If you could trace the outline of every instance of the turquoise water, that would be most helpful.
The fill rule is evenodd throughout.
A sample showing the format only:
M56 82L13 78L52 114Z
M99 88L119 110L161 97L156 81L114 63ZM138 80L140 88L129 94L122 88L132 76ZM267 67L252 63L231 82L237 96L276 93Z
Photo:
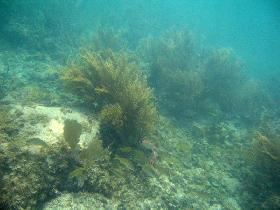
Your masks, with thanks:
M266 1L254 0L211 0L170 1L164 0L27 0L0 0L0 209L186 209L193 210L280 209L279 171L280 167L280 109L280 3L276 0Z

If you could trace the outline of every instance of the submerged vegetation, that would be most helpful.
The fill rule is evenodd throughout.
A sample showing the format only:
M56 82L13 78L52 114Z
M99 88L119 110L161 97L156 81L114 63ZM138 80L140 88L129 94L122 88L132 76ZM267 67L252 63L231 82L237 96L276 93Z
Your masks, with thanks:
M239 117L247 119L252 125L260 120L260 115L269 102L258 82L248 78L248 74L241 60L235 54L232 49L223 48L212 51L205 49L200 49L199 45L190 32L186 31L169 31L158 38L149 38L142 41L138 50L139 54L147 64L148 68L147 72L149 80L149 84L154 88L161 108L166 111L168 115L174 115L178 119L185 119L189 117L195 117L203 115L212 115L218 112L223 112L224 116Z
M252 146L250 149L250 161L252 169L256 172L248 178L252 178L248 181L254 189L255 196L260 197L261 193L263 197L262 199L263 203L261 205L263 209L276 209L280 208L279 197L280 190L279 192L280 155L280 137L279 132L280 130L278 117L270 116L272 115L267 114L267 116L262 119L262 122L259 128L254 134L252 140Z
M242 85L246 79L242 66L241 61L233 54L232 50L228 49L218 49L210 55L206 62L205 66L205 77L204 75L205 85L207 90L206 94L210 95L210 98L219 105L222 110L227 111L232 111L236 102L238 94L237 92Z
M154 129L156 121L156 111L153 99L153 95L151 90L148 86L144 76L141 73L138 66L127 56L123 54L117 54L109 50L98 53L92 53L88 52L83 55L80 62L69 67L64 73L62 78L65 82L67 87L74 89L75 93L85 99L87 104L93 109L100 110L100 132L105 146L111 146L115 147L119 145L134 146L139 145L143 138L150 135Z
M197 107L204 87L201 76L201 61L199 58L199 53L192 35L186 30L182 32L178 31L170 31L158 39L154 38L150 38L143 40L139 49L139 53L147 63L149 67L149 82L154 89L160 103L171 113L179 116Z
M268 82L252 76L245 62L234 49L209 47L199 39L199 35L179 26L171 29L173 22L158 23L156 18L150 18L153 13L159 12L154 1L150 2L152 9L134 14L135 8L142 8L142 1L136 1L133 5L125 0L118 1L122 8L115 11L115 1L84 0L80 1L10 1L0 0L0 108L0 209L82 209L86 208L101 209L260 209L280 209L280 188L279 183L280 157L279 84L278 74Z

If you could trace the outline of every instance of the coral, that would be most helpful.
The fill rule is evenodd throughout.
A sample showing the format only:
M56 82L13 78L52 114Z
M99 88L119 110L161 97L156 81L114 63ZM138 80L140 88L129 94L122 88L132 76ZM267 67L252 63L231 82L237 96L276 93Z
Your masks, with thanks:
M102 110L101 113L101 134L103 139L111 139L104 142L106 147L114 142L114 146L121 145L128 145L137 146L143 137L152 133L156 120L156 111L152 91L148 86L144 76L140 74L139 67L131 61L129 56L122 54L117 54L109 50L98 53L92 52L85 52L81 57L80 61L67 68L61 78L65 81L66 86L74 90L74 93L79 95L84 99L87 104L98 111Z

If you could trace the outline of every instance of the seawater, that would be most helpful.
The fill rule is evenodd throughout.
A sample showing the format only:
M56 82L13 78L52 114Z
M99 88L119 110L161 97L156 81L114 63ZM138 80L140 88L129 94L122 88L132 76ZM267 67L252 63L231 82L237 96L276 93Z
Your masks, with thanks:
M161 0L27 0L0 0L0 209L195 209L199 210L280 209L279 167L280 163L280 123L279 119L280 87L280 3L276 0L267 1L255 0L208 1L204 0Z

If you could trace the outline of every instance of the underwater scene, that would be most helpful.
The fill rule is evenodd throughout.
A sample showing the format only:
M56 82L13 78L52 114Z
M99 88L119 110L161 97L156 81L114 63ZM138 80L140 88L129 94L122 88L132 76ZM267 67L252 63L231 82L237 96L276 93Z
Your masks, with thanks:
M280 210L280 6L280 0L90 0L0 0L0 210L162 210Z

